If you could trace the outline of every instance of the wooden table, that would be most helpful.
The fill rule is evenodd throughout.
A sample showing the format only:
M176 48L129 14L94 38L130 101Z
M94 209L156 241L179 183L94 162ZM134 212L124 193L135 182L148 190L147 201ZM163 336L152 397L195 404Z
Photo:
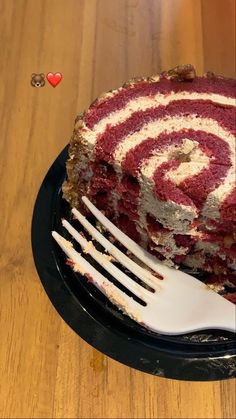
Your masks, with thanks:
M199 74L209 69L227 76L234 76L235 69L234 38L235 1L229 0L51 0L0 0L1 53L0 60L0 102L1 106L0 143L1 201L0 304L1 315L0 322L1 339L0 352L1 373L0 394L0 418L50 418L145 418L235 418L235 381L198 383L194 382L181 382L151 376L126 367L96 351L77 336L58 315L46 295L37 276L31 254L30 229L33 206L41 182L48 168L69 139L72 131L75 115L86 107L99 93L118 86L132 76L151 74L170 68L180 63L193 63ZM63 81L54 89L48 83L42 88L37 89L30 86L31 73L44 73L60 71L63 75Z

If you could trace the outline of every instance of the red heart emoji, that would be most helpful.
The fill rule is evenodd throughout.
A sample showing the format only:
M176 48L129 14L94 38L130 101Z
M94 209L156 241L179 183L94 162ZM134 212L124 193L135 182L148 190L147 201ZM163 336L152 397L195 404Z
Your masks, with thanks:
M50 72L49 72L46 77L49 83L55 88L60 82L62 78L62 74L58 72L54 74Z

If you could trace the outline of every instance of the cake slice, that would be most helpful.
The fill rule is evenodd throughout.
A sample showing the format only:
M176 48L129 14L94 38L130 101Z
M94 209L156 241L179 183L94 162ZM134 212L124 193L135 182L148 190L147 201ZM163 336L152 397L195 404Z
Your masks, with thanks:
M122 87L104 94L95 101L86 112L77 117L70 145L67 166L68 177L63 186L64 197L75 207L81 207L80 196L85 195L123 231L162 260L172 264L182 265L223 275L236 273L236 197L235 164L236 102L236 81L209 73L202 77L197 77L194 68L190 65L184 65L154 77L131 80Z

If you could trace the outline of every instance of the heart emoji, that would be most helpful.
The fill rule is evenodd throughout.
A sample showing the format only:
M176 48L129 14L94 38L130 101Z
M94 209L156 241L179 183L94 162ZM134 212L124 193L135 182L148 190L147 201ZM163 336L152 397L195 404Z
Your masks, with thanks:
M58 72L54 74L50 72L49 72L46 77L48 81L54 88L59 84L62 79L62 74Z

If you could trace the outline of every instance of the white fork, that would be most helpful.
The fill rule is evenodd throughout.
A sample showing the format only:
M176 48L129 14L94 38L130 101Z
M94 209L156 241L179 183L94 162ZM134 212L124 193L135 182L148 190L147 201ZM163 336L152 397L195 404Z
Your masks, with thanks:
M105 277L74 249L72 243L66 240L56 232L51 232L54 238L65 253L72 262L73 269L88 277L117 307L134 320L149 329L159 333L176 335L206 329L222 329L236 333L236 306L213 291L199 280L181 271L166 266L138 245L107 219L87 198L83 197L83 202L100 223L137 258L151 269L153 273L140 266L119 250L94 227L87 220L78 210L72 208L72 213L95 240L101 244L111 257L96 250L92 242L87 240L65 220L62 220L62 224L71 235L80 245L84 253L88 253L108 272L121 284L142 301L137 301L128 295ZM142 286L114 265L109 259L113 258L117 260L144 283L147 287Z

